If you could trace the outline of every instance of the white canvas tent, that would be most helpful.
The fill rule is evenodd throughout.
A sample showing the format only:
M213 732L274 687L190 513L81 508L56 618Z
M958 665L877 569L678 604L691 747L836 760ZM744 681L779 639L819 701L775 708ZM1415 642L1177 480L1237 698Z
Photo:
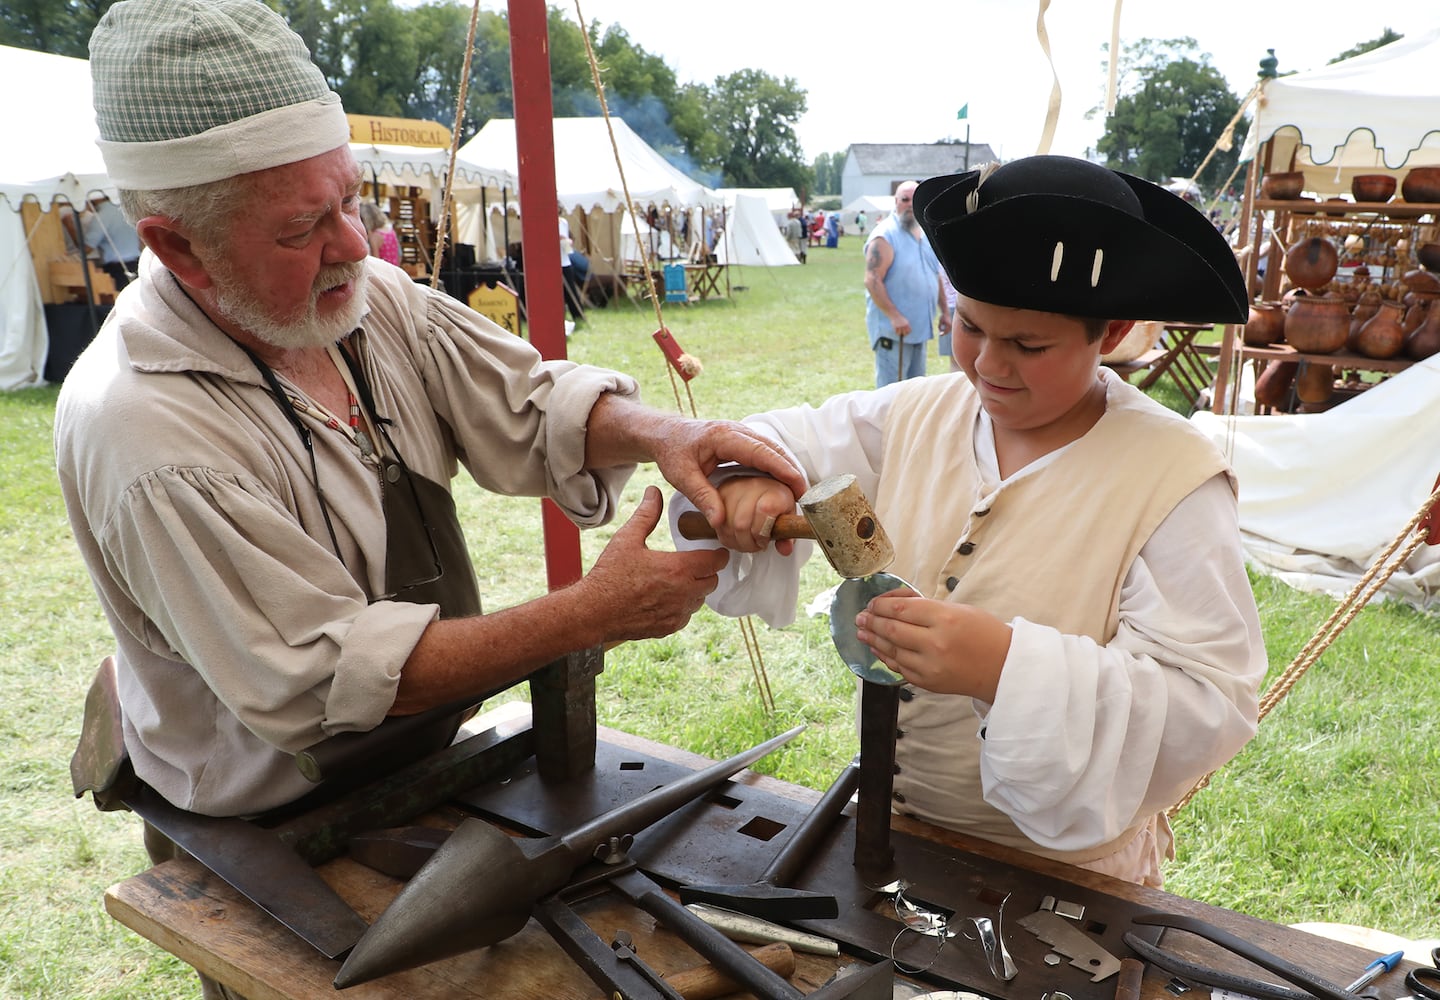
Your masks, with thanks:
M654 206L660 230L674 230L677 245L658 257L683 255L690 239L683 239L680 230L685 220L693 221L692 209L718 209L724 205L719 196L669 163L617 116L610 119L615 135L614 148L603 117L553 119L553 132L557 194L561 213L569 218L572 238L578 249L590 255L592 272L615 273L627 257L625 246L634 246L634 224L622 212L625 191L614 151L618 149L631 199L642 212ZM514 119L491 119L458 151L461 160L494 164L513 173L518 171ZM643 237L649 245L656 242L642 223ZM461 213L462 226L466 224L466 215Z
M761 266L779 266L798 265L798 261L777 227L763 199L739 193L734 199L734 204L726 213L726 227L715 247L717 261L722 264Z
M10 140L0 144L0 391L41 384L48 343L41 293L28 245L21 205L29 200L47 211L55 201L82 203L92 192L114 194L96 144L88 63L82 60L0 45L0 91L8 95L4 122Z
M1438 355L1414 365L1339 406L1321 413L1230 417L1201 411L1190 419L1229 455L1238 477L1240 526L1246 555L1263 570L1299 589L1346 594L1429 496L1440 470L1440 456L1433 444L1440 431L1440 359ZM1382 592L1422 607L1434 606L1440 598L1440 547L1420 546Z
M1321 196L1349 193L1352 176L1365 173L1392 173L1402 178L1410 166L1440 164L1440 80L1434 68L1440 64L1440 29L1412 35L1360 55L1315 70L1267 81L1241 159L1254 159L1261 142L1270 140L1269 162L1271 171L1301 170L1306 174L1305 189Z
M781 188L716 188L713 192L722 199L727 209L733 208L736 197L742 195L760 198L771 215L777 227L783 225L791 210L802 207L800 200L793 187Z
M41 383L48 342L41 293L20 208L26 201L48 211L57 202L79 204L95 193L116 195L95 142L96 134L88 61L0 45L0 87L11 96L5 112L6 132L16 140L0 144L0 390ZM433 211L438 211L448 152L439 148L350 144L367 177L378 182L427 188ZM498 199L502 188L516 188L514 174L473 159L457 165L454 197L458 205L479 204L482 197ZM484 241L477 223L471 242Z
M856 225L858 213L863 210L867 217L867 231L894 210L894 195L865 195L853 200L841 208L841 224L848 228Z

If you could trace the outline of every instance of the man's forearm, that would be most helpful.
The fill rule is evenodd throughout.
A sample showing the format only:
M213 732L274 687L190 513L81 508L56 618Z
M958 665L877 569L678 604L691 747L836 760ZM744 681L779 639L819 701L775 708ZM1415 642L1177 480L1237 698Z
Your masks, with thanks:
M657 441L663 440L668 428L681 418L652 409L610 393L599 396L587 419L585 460L587 468L597 469L655 460Z
M404 664L390 715L412 714L518 682L537 669L574 651L603 643L604 628L583 601L577 584L494 614L434 621L426 628Z

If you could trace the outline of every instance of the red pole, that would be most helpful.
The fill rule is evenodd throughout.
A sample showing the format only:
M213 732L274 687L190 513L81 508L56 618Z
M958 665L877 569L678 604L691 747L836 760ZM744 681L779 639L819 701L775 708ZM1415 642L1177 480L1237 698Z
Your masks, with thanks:
M509 0L508 8L521 219L524 238L523 261L526 306L531 342L547 360L565 359L564 313L553 139L553 116L546 3L542 0ZM578 581L582 577L579 531L550 499L541 500L548 585L552 591Z

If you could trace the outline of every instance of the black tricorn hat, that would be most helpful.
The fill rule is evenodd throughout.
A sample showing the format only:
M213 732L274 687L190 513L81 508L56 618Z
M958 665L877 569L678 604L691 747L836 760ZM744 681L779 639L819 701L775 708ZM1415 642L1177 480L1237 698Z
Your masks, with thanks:
M916 216L958 293L991 304L1090 318L1245 323L1250 297L1230 247L1208 219L1177 196L1152 183L1076 158L1040 154L995 167L930 178L920 183L913 198Z

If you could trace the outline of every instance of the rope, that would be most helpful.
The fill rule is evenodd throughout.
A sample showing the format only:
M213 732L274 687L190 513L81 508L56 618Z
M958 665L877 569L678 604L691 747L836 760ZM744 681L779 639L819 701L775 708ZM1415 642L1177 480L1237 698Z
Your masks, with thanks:
M1198 178L1218 150L1229 150L1233 145L1233 135L1234 129L1240 118L1262 88L1264 81L1263 79L1254 85L1207 154L1189 180L1191 184L1196 184ZM1231 179L1235 176L1232 170ZM1229 179L1225 184L1228 188Z
M442 256L448 238L450 225L452 188L459 143L468 93L468 87L480 8L479 0L474 1L468 28L466 46L458 92L454 126L449 152L448 167L442 191L442 204L431 269L430 286L433 290L439 287ZM482 221L482 225L488 226L488 219Z
M626 210L631 218L642 263L642 269L659 330L666 330L660 299L653 280L653 269L647 248L639 230L639 222L631 196L622 159L615 136L609 107L587 24L582 12L580 0L574 0L576 16L582 37L592 78L610 141L625 200ZM772 714L775 707L773 696L753 624L749 616L743 616L738 621L763 707ZM675 396L677 408L683 411L674 367L667 362L665 366ZM682 379L689 404L689 411L692 418L697 415L695 403L688 381Z
M1265 718L1289 692L1295 684L1329 647L1386 582L1426 540L1426 533L1416 531L1440 499L1440 483L1424 502L1406 526L1374 561L1371 566L1260 699L1257 723ZM1167 816L1173 818L1207 785L1215 772L1211 771L1198 780L1179 802L1167 810Z

